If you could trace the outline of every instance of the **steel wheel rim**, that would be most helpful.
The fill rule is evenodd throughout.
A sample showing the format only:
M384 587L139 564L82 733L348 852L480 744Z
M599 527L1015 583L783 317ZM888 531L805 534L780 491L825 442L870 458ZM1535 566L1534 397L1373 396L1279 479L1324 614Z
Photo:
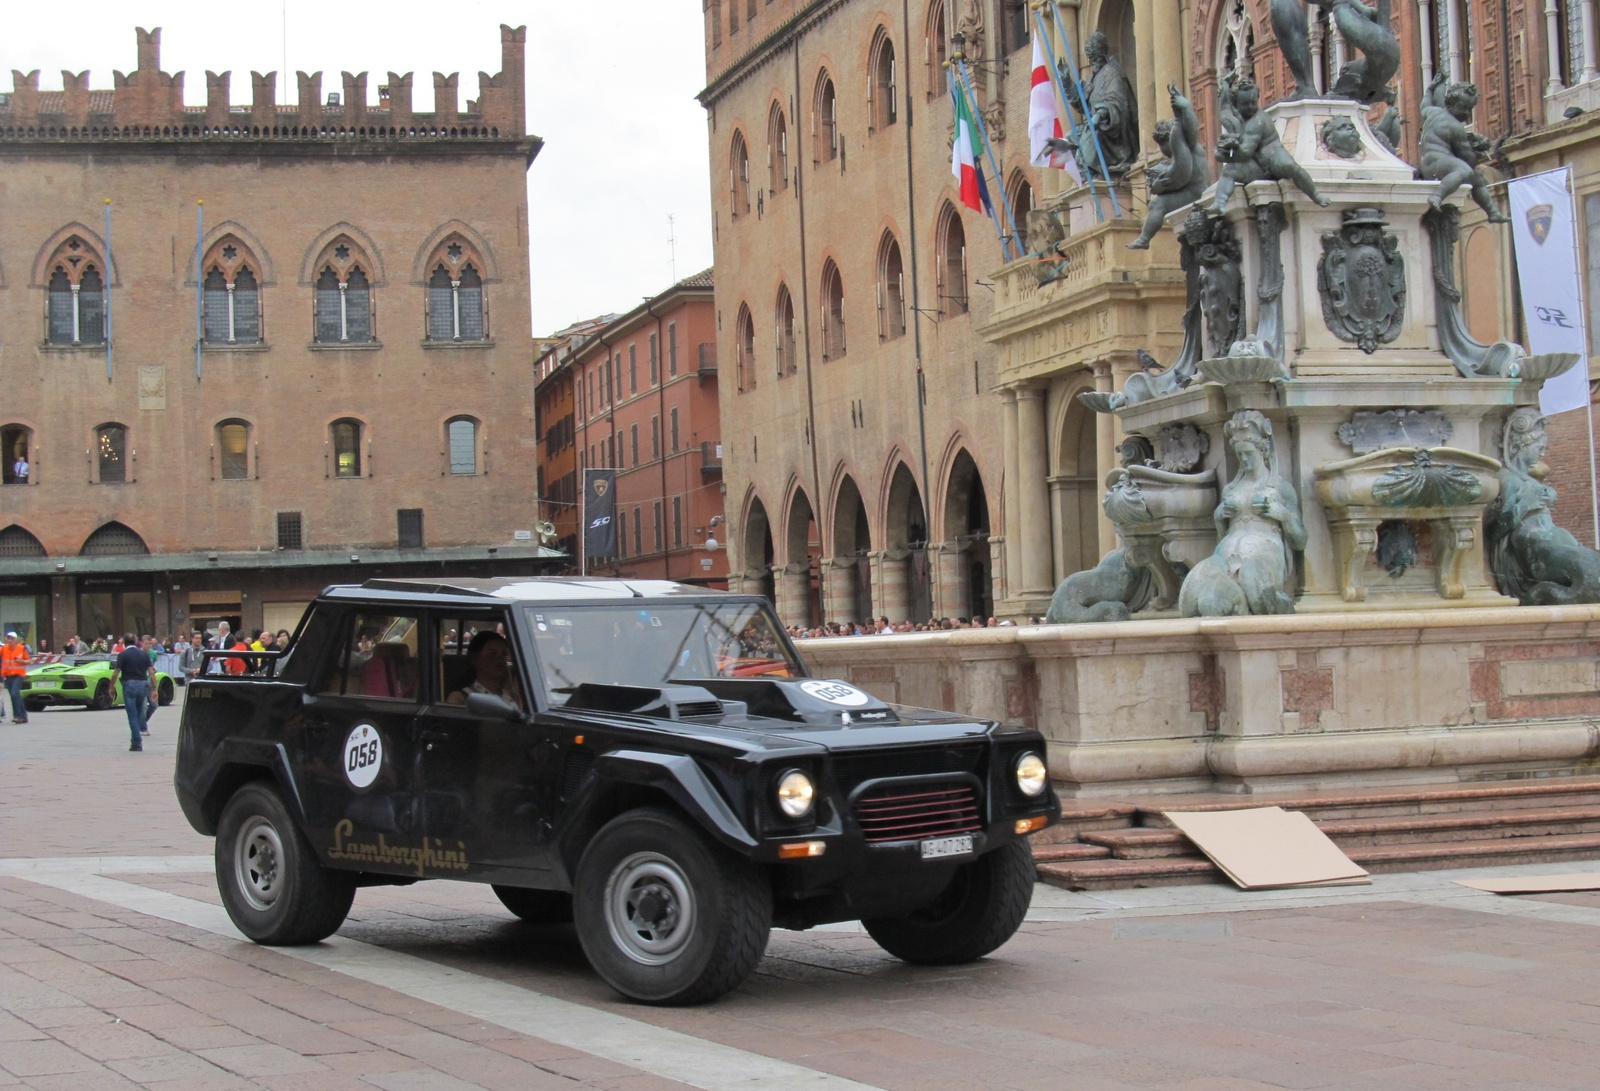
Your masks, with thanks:
M679 866L668 857L653 851L632 854L614 868L607 883L604 902L607 923L613 942L630 959L643 965L655 966L667 964L680 956L692 937L695 923L696 907L692 888Z
M235 841L234 864L236 887L253 910L266 911L273 907L282 892L283 852L282 841L274 825L263 816L253 816L243 824Z

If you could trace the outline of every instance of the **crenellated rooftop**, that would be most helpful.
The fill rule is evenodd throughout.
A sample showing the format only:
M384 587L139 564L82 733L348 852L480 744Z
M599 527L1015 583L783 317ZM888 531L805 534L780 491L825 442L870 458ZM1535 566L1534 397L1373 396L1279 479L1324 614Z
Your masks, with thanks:
M13 92L0 96L0 140L91 140L235 138L307 140L425 137L437 139L523 138L526 131L525 92L526 27L501 26L502 71L493 75L480 71L478 97L460 105L458 73L432 73L436 109L429 113L412 110L413 73L390 73L378 89L378 106L368 106L368 73L341 72L340 90L324 94L323 73L297 72L298 105L276 102L277 73L251 73L249 102L233 103L230 72L206 72L206 106L184 104L184 72L166 73L160 67L160 29L137 28L137 68L129 73L113 72L113 90L90 90L88 72L62 71L64 91L40 92L38 69L28 73L13 70Z

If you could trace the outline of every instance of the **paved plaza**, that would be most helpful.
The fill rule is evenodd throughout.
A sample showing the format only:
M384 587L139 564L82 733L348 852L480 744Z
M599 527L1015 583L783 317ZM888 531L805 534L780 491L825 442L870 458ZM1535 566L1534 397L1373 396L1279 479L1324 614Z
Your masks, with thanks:
M1219 886L1072 894L1040 886L1022 933L988 960L954 969L917 969L888 958L854 925L774 935L759 970L742 989L705 1008L662 1010L623 1003L587 968L571 927L534 927L511 918L485 886L446 882L360 890L350 919L331 942L304 949L265 949L242 941L222 913L210 871L210 842L189 830L174 802L171 779L179 706L159 711L144 754L127 753L122 712L51 711L0 732L0 1087L424 1091L568 1088L1083 1089L1438 1088L1594 1088L1600 1048L1600 896L1495 897L1451 884L1466 874L1600 870L1600 862L1378 877L1371 888L1248 894Z

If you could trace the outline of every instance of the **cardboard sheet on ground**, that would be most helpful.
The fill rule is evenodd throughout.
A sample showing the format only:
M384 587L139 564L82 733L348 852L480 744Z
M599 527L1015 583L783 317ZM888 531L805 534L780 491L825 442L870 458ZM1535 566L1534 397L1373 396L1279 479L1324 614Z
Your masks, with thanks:
M1458 885L1499 894L1578 892L1600 890L1600 873L1577 873L1577 874L1522 876L1461 880L1453 880Z
M1353 862L1304 814L1274 806L1222 811L1194 812L1167 811L1163 814L1242 889L1248 890L1369 883L1368 873Z

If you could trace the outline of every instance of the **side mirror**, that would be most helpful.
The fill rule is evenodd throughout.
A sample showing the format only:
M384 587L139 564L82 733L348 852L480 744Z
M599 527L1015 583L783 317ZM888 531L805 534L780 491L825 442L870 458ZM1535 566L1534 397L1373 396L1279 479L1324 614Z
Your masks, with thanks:
M483 719L494 719L512 721L521 721L524 717L523 711L497 694L475 693L467 694L466 707L469 713Z

